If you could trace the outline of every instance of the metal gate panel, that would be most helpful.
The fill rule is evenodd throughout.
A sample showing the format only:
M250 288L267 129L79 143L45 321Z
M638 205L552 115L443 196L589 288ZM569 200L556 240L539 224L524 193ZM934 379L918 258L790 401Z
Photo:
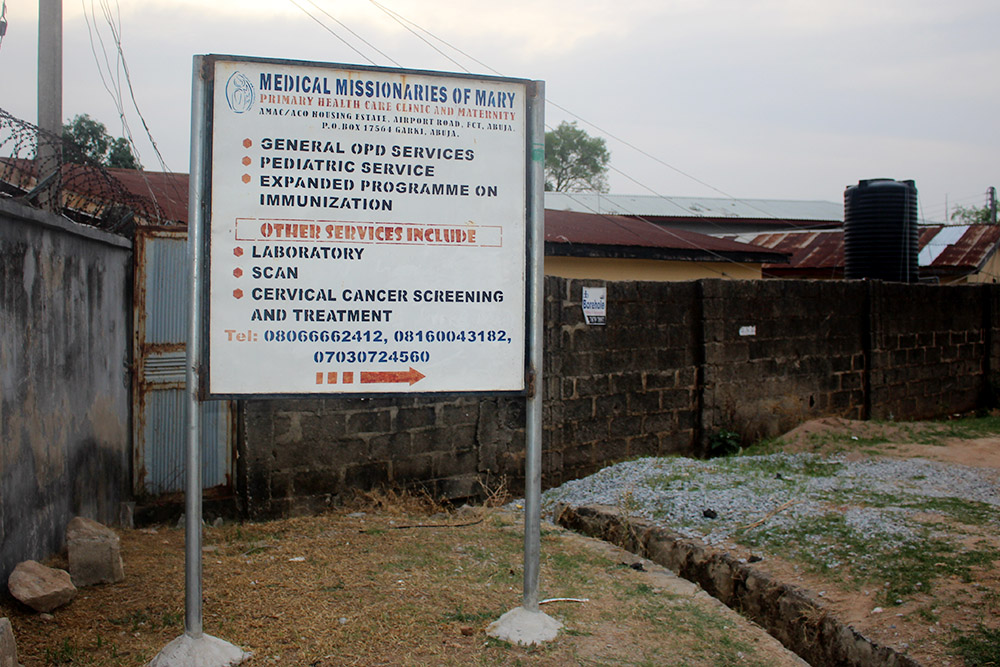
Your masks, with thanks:
M151 390L146 397L146 420L144 426L144 440L146 444L145 467L145 492L155 495L183 490L185 481L187 401L184 389L168 389ZM228 401L213 401L201 403L201 423L203 486L209 488L228 484L227 452L218 443L228 443L223 436L233 430Z
M137 494L159 494L184 490L187 412L185 396L186 348L190 275L188 263L186 231L137 229L135 239L135 357L133 427L134 449L134 487ZM203 487L231 486L235 439L232 405L229 401L207 401L200 403Z

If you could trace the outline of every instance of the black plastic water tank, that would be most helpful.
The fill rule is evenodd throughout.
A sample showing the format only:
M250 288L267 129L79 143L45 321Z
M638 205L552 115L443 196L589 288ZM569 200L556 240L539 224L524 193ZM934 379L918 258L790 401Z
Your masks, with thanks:
M848 186L845 192L845 217L844 228L845 250L845 279L872 279L901 282L917 282L919 278L918 256L917 191L913 180L899 181L891 179L860 180L857 186Z

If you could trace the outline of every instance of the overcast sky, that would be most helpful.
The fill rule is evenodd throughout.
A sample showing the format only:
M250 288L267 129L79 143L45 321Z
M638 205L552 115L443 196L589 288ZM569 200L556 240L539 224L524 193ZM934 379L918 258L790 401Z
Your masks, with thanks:
M64 3L64 119L85 112L105 123L113 136L124 134L105 63L120 76L108 14L119 29L136 101L170 171L188 172L192 55L214 53L480 73L545 80L548 101L545 120L551 128L576 115L590 134L618 137L649 155L609 137L612 193L842 201L844 187L866 178L915 179L924 219L943 220L946 197L951 205L983 205L987 186L1000 186L1000 37L1000 3L995 0L558 0L506 0L502 3L473 0L379 0L380 4L443 40L421 35L460 64L456 64L410 32L370 0L109 0ZM8 29L0 48L3 86L0 108L36 123L37 1L6 0ZM160 168L126 88L125 112L143 164L154 171Z

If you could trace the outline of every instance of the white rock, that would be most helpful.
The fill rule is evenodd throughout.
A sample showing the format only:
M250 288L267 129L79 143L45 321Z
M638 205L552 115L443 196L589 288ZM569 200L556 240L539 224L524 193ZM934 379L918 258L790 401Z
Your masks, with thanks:
M69 571L75 586L81 587L105 583L115 583L124 579L123 563L120 553L120 539L114 531L93 520L82 517L76 517L68 523L66 535L69 563Z
M8 618L0 618L0 667L19 667L16 645L11 624Z
M68 572L44 566L36 561L30 560L18 564L8 579L8 587L11 595L38 612L49 612L70 602L76 596L77 591Z

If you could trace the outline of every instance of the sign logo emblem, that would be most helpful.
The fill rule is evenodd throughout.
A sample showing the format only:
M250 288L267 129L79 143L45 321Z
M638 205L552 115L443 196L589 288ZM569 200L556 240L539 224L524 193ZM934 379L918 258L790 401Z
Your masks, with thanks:
M254 90L251 82L245 75L238 71L232 74L229 78L226 85L226 96L230 109L234 112L239 114L248 111L252 108L254 100Z

